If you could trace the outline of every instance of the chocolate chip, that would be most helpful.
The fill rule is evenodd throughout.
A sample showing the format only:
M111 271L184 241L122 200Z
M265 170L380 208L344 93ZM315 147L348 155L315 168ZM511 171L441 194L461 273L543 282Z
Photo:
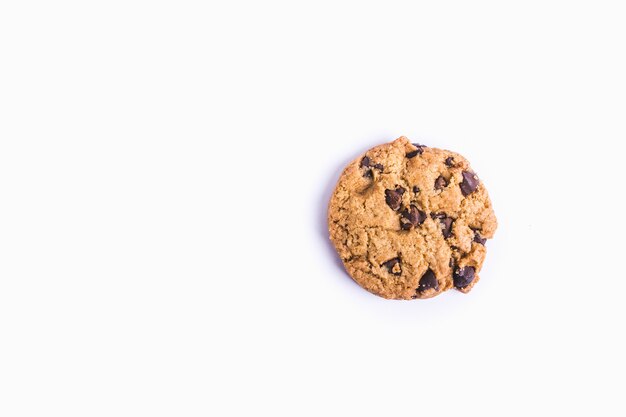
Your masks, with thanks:
M440 223L441 223L442 231L444 238L449 238L452 234L452 226L454 219L446 215L446 213L431 213L430 215L432 219L439 219Z
M452 157L448 157L447 159L446 157L445 164L449 167L453 167L454 165L454 158Z
M412 227L416 227L424 222L426 218L426 213L420 210L414 205L410 205L410 209L404 209L401 213L400 223L403 230L408 230Z
M385 199L386 203L391 209L395 211L399 210L402 202L402 196L406 190L402 187L398 187L394 190L388 190L390 189L385 190Z
M387 268L388 272L392 274L397 276L401 275L402 271L400 258L396 257L385 262L381 265Z
M474 231L474 236L473 241L482 245L485 245L487 239L482 237L479 233L478 231Z
M426 219L427 218L426 213L418 209L417 208L417 213L418 215L417 220L418 224L423 224Z
M402 230L409 230L413 227L412 223L405 218L401 216L400 221L400 226Z
M417 290L419 292L423 292L428 289L434 288L435 290L439 289L438 283L436 277L434 273L431 269L428 269L421 278L419 282L419 286Z
M463 268L456 268L453 275L454 286L459 289L462 289L468 286L473 281L475 274L475 268L471 266L468 266Z
M416 143L412 143L412 145L416 147L421 148L427 147L428 146Z
M441 219L442 227L442 232L445 239L449 238L452 234L452 225L454 220L453 219L449 217L445 217L444 219Z
M410 205L410 209L405 208L401 213L401 215L402 219L406 219L408 222L412 224L415 218L414 213L417 209L414 205Z
M364 156L361 161L359 166L361 167L365 167L377 169L381 171L383 171L384 168L382 164L378 163L372 163L372 162L369 157L365 156ZM373 174L371 169L367 171L366 171L364 175L364 177L373 178Z
M411 204L410 208L410 212L411 216L410 219L413 224L416 225L422 224L426 219L426 213L420 210L415 206Z
M423 149L424 145L416 144L414 143L413 145L417 148L416 150L406 153L406 157L408 158L412 158L418 155L423 153Z
M362 168L363 167L367 167L369 168L371 166L371 162L369 158L370 157L364 156L361 161L359 166ZM367 169L364 173L363 176L366 178L373 179L373 173L372 169Z
M463 195L466 196L470 194L476 190L479 184L479 180L477 176L473 173L466 171L462 171L463 181L459 184Z
M436 180L434 184L434 188L437 190L440 190L444 188L448 185L448 179L447 181L444 177L440 175Z
M414 193L418 193L420 191L419 187L415 186L413 186L413 191Z

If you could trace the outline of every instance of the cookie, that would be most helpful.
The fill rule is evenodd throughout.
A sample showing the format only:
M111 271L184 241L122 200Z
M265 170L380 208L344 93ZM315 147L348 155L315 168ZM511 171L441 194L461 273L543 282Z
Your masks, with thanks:
M349 275L361 286L372 293L388 299L416 299L429 298L453 288L467 294L478 281L480 271L486 255L485 241L494 235L498 224L486 189L465 158L456 153L411 143L403 136L394 141L372 148L347 166L339 179L329 204L328 219L330 237Z

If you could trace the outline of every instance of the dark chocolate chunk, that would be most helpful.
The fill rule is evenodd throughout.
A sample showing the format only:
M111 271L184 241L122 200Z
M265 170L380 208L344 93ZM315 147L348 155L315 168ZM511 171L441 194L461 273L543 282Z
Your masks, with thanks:
M406 157L408 158L412 158L418 155L423 153L423 149L424 145L416 144L414 143L413 145L417 148L416 150L406 153Z
M416 207L412 205L411 207L412 211L414 207L416 212L416 217L417 223L418 225L424 223L427 217L425 212L420 210Z
M402 230L410 230L413 226L413 224L407 219L403 217L401 217L400 220L400 226Z
M370 157L364 156L361 161L359 166L362 168L364 167L369 168L371 167L371 162L369 158ZM372 169L366 169L363 175L366 178L373 179L373 173Z
M447 181L444 177L440 175L436 180L434 184L434 188L437 190L440 190L444 188L448 185L448 179Z
M402 230L410 230L413 226L413 224L410 219L410 210L406 208L404 208L400 213L400 226Z
M414 225L418 225L423 223L425 221L426 217L426 213L420 210L414 205L410 205L410 209L408 218Z
M438 283L436 277L434 273L431 269L428 269L421 278L419 282L419 286L416 292L423 292L428 289L434 288L435 290L439 289Z
M415 186L413 186L413 191L414 193L418 193L420 191L419 187Z
M463 195L466 196L470 194L476 190L479 184L479 179L474 173L466 171L462 171L463 181L459 184Z
M479 233L479 232L475 230L474 232L474 236L473 241L482 245L485 245L487 239L482 237Z
M398 187L394 190L388 190L390 189L385 190L385 200L387 204L390 208L395 211L399 210L402 202L402 196L406 190L402 187Z
M440 220L443 226L442 231L444 238L449 238L452 234L452 225L454 220L450 217L446 217Z
M383 171L384 167L382 164L378 163L372 163L372 162L369 157L365 156L364 156L361 161L359 166L361 167L365 167L379 169L377 170ZM369 175L364 175L367 176Z
M446 157L445 164L449 167L455 166L454 165L454 158L452 157L448 157L447 159Z
M412 226L416 227L424 222L426 218L426 213L418 209L417 206L411 204L409 209L404 209L401 213L400 223L403 230L409 230Z
M454 286L459 289L462 289L468 286L473 281L475 274L475 268L471 266L467 266L462 268L456 268L453 275Z
M454 219L448 216L444 213L431 213L431 219L439 219L440 223L441 223L442 231L444 238L449 238L452 234L452 227Z
M381 265L387 268L388 272L392 274L397 276L401 275L402 271L400 258L396 257L385 262Z

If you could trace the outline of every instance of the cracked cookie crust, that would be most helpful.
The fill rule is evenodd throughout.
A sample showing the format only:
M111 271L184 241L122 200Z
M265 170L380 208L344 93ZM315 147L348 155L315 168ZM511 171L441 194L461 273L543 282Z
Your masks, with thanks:
M330 237L349 275L362 287L375 294L388 299L407 299L430 298L452 288L467 293L479 281L479 275L486 253L485 242L495 234L497 223L487 191L465 158L453 152L410 143L406 137L400 137L395 141L372 148L347 166L340 177L329 204L328 219Z

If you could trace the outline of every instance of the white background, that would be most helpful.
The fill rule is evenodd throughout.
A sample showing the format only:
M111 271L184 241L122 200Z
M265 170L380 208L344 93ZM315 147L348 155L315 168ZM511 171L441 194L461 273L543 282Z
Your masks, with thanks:
M626 138L626 11L622 1L541 1L407 2L219 2L157 1L55 2L3 1L0 5L0 415L4 416L511 415L624 415L626 286L624 206L624 142ZM451 292L427 301L386 301L361 290L344 272L326 237L326 201L343 167L367 148L402 135L427 145L454 150L466 156L489 189L500 225L477 285L470 295Z

